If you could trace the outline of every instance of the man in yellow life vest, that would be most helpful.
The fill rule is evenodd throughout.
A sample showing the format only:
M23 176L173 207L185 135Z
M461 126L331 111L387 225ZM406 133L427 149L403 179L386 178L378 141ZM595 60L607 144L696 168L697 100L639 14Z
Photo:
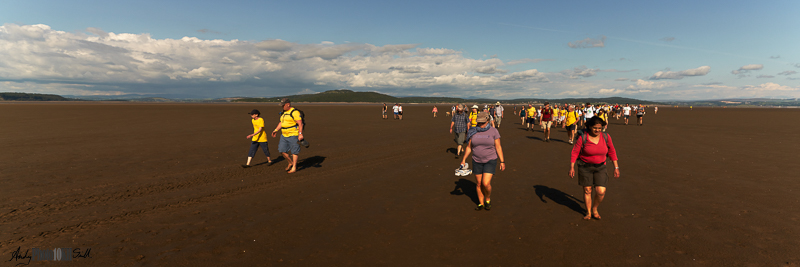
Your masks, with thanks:
M300 149L299 141L304 140L303 131L303 122L299 111L292 107L289 98L283 98L280 103L283 109L281 114L280 121L272 134L273 139L279 130L282 132L278 146L278 150L288 162L288 166L285 170L289 173L293 173L296 172L296 166Z
M531 131L531 126L535 124L535 122L536 116L537 116L535 107L532 106L532 104L528 104L528 107L525 111L527 114L526 122L528 131Z

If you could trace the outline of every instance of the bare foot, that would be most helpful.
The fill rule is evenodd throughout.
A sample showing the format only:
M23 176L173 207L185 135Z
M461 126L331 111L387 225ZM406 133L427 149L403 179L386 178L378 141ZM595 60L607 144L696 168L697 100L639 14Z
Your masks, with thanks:
M286 166L285 170L288 171L292 168L293 164L291 163L289 163L287 167Z
M588 214L584 217L582 218L585 220L591 220L592 216L591 214Z
M296 168L293 168L286 173L291 173L289 174L294 173L296 172Z
M595 219L600 220L602 219L599 213L595 211L593 214L593 216Z

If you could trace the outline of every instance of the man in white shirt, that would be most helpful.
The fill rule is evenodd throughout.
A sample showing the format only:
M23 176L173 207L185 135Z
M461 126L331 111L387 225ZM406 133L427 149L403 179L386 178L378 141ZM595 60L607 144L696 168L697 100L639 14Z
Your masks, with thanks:
M589 103L587 103L586 106L587 106L584 110L584 122L593 117L594 117L595 108Z
M501 105L499 101L496 104L494 118L495 116L496 127L499 129L503 116L503 113L504 109Z
M393 107L394 119L398 119L399 117L399 104L395 104Z
M623 114L625 123L625 125L628 125L630 114L631 116L631 108L628 103L621 109L623 110Z
M401 121L403 118L403 112L402 105L398 104L399 118Z

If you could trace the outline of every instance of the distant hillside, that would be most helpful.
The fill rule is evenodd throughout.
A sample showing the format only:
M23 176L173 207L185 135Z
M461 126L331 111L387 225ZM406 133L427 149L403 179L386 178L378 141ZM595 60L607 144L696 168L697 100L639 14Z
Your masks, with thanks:
M0 101L72 101L75 99L69 99L58 95L46 94L21 93L20 93L5 92L0 94Z
M467 99L447 97L422 97L418 96L406 97L396 97L374 92L357 92L349 90L331 90L320 93L314 94L283 96L288 98L295 102L352 102L383 103L494 103L498 101L505 104L542 103L546 101L554 103L608 103L652 104L661 104L656 102L617 97L605 98L586 98L564 99L519 99L507 100L485 99ZM231 100L231 102L279 102L282 97L274 97L270 98L242 98Z

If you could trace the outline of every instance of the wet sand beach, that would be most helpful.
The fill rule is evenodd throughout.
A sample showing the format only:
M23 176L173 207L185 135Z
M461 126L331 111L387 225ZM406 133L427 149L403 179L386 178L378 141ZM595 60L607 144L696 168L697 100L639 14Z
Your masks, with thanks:
M474 176L460 177L452 175L460 160L454 159L455 144L448 130L450 116L431 117L431 105L404 105L404 120L381 120L380 105L343 105L295 104L306 113L305 135L312 147L301 150L298 173L286 174L284 159L269 167L260 150L254 158L255 167L244 169L252 126L247 111L259 108L269 130L278 123L278 104L250 103L244 104L0 103L0 249L2 266L16 266L11 253L17 249L71 247L91 250L91 258L77 258L63 266L174 266L341 265L520 266L800 266L800 181L797 174L800 127L791 121L800 114L798 109L760 109L660 108L658 115L649 110L642 127L612 119L608 129L618 152L622 178L612 179L600 210L603 220L584 221L582 188L568 176L570 148L563 128L554 129L547 144L539 127L535 132L524 131L508 105L500 132L508 168L493 178L492 211L472 211L477 201ZM277 138L268 139L273 159L278 158Z

